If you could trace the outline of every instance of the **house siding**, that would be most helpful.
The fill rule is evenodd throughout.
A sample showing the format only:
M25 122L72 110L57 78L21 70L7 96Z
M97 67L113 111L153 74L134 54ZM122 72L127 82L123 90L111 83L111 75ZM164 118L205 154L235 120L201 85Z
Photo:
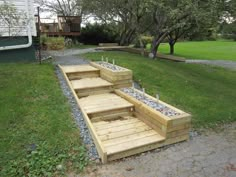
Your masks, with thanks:
M32 36L36 36L36 30L34 14L34 9L33 0L7 0L6 3L7 2L14 5L20 13L21 12L27 13L27 11L28 11L30 19L29 20L30 25L31 29L31 32ZM8 33L5 32L7 28L7 27L2 21L2 19L0 19L0 33L2 30L1 36L8 36ZM18 26L13 29L19 29L23 27L23 29L19 35L22 36L27 36L27 27L23 26ZM4 2L3 0L0 0L0 4L3 4ZM26 1L28 2L28 9L26 6ZM18 14L21 15L22 17L22 14Z
M35 61L35 50L33 46L33 44L31 47L19 49L10 50L6 50L0 51L0 62L6 62L27 61ZM25 29L23 30L19 33L17 35L11 36L10 37L8 33L4 32L7 27L6 24L4 27L4 23L1 22L2 19L0 19L0 47L8 46L12 46L26 44L28 43L28 40L27 35L28 35L26 26L16 26L15 28L21 28ZM30 19L29 22L31 31L30 31L32 36L36 36L36 29L34 15L34 11L33 0L8 0L6 2L13 4L17 9L17 10L22 12L27 13L27 9L28 11ZM0 0L0 4L1 4L5 1ZM26 1L28 2L28 8L26 6Z

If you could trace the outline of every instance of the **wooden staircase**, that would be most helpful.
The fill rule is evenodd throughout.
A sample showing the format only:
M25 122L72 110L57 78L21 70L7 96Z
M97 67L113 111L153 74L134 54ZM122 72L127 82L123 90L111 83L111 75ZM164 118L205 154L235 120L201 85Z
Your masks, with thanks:
M71 83L73 87L73 88L76 92L79 97L83 97L91 95L94 95L102 93L110 93L113 89L113 84L99 77L93 78L85 78L77 80L72 80Z
M103 163L113 160L118 159L160 147L165 144L164 142L166 138L144 121L144 117L139 117L137 113L135 112L136 106L125 98L120 96L114 88L114 84L100 77L100 70L89 65L80 65L76 66L60 66L61 69L68 83L83 114L88 127L96 145L99 154Z

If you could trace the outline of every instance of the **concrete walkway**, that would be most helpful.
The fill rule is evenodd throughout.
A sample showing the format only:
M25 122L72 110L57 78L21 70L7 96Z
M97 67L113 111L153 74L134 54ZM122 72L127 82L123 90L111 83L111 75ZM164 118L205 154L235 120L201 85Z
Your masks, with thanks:
M222 67L227 69L236 70L236 61L219 60L193 60L189 59L191 60L186 60L186 63L195 64L204 64L209 65Z

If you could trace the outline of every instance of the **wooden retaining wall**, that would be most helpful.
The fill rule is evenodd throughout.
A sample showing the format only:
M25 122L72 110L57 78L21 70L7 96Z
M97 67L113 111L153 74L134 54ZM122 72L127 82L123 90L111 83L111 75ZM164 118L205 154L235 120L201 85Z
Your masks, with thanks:
M100 65L94 62L91 62L90 64L95 67L99 69L100 71L100 77L114 84L114 88L116 89L120 88L131 87L133 82L132 79L132 71L125 68L121 71L114 71L110 69L103 67Z
M132 71L126 69L119 71L113 71L103 67L94 62L90 65L66 66L59 66L72 92L77 103L80 108L87 126L96 146L99 156L104 163L150 150L167 145L183 141L188 139L191 120L191 115L180 110L159 100L160 103L176 111L180 115L170 117L166 116L136 99L123 92L119 89L115 89L112 87L120 88L132 86ZM148 94L143 95L155 101L158 101L156 99ZM143 93L138 90L134 89L137 92ZM95 94L91 94L92 91L97 93ZM104 88L104 83L108 87ZM90 93L88 95L86 90Z
M167 142L173 143L181 141L188 140L189 136L189 131L191 127L191 115L180 110L174 107L159 100L160 103L165 105L179 113L180 113L180 115L171 117L166 116L160 112L150 107L138 100L119 90L115 90L115 93L122 97L130 102L135 105L135 108L134 115L140 119L155 130L161 135L165 137ZM154 98L147 94L145 94L145 97L148 97L154 101L158 101ZM135 89L135 91L140 92L139 90Z

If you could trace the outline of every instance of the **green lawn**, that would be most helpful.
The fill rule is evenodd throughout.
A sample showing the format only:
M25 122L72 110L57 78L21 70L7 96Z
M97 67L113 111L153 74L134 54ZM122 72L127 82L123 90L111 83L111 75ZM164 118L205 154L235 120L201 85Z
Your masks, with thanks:
M0 64L0 113L0 176L4 176L8 177L13 176L46 176L59 175L67 171L76 168L81 170L86 163L85 150L81 144L79 136L79 131L71 115L71 111L66 98L64 97L55 73L54 68L51 64L42 64L44 65L19 63L17 64ZM64 168L57 170L56 166L62 164Z
M193 116L193 127L206 126L211 126L221 122L230 122L236 120L236 111L235 107L236 103L236 72L214 67L199 65L195 65L158 60L152 60L135 54L131 54L123 52L102 52L100 53L89 53L82 56L86 58L96 60L101 60L101 56L107 57L115 60L117 64L133 70L134 78L136 81L140 81L143 87L145 87L148 93L152 95L159 93L161 99L185 111L190 112Z
M236 42L230 41L201 41L197 42L177 42L175 46L175 55L185 57L189 59L198 59L219 60L232 60L236 61ZM164 43L160 45L159 51L162 53L169 54L169 45L166 43ZM147 47L150 48L150 45Z

